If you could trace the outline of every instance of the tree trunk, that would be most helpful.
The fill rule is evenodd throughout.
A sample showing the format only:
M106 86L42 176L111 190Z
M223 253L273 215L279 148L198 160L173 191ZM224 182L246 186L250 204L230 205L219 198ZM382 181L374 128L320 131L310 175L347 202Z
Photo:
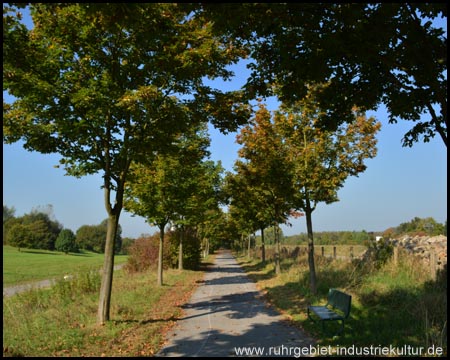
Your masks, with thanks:
M114 262L114 245L119 219L119 215L110 213L108 216L108 220L106 240L105 248L104 261L102 272L102 278L100 291L99 304L97 316L97 324L103 324L107 321L109 321L110 315L110 307Z
M250 260L251 252L251 236L249 233L248 238L248 243L247 252L247 256Z
M209 238L206 238L205 245L206 243L205 247L205 251L204 258L206 258L209 254Z
M264 228L261 228L261 238L262 246L261 244L262 258L262 263L264 264L266 260L265 247L264 230Z
M179 270L183 270L183 246L184 230L184 226L181 226L180 237L179 250L178 267Z
M308 260L310 276L310 289L312 294L314 295L317 293L316 274L315 270L314 249L313 233L312 226L312 211L310 208L309 203L305 212L307 226L308 242Z
M276 275L281 274L280 257L280 241L279 236L278 225L275 225L274 229L275 237L276 250L275 255L275 273L278 274Z
M164 232L165 224L159 226L160 230L159 252L158 257L158 266L157 283L158 287L163 285L163 252Z

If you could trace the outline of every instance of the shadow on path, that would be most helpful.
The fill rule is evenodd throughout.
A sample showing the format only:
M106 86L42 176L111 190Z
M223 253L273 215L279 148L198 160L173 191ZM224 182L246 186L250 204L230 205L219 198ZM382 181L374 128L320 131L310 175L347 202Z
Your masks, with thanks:
M302 348L314 345L314 341L306 336L302 331L292 326L277 312L267 305L255 285L240 268L235 259L229 251L222 251L216 256L215 263L206 274L204 283L199 286L188 303L183 306L185 313L183 317L179 319L176 326L167 336L167 343L157 356L184 356L189 357L196 356L213 357L236 356L292 356Z

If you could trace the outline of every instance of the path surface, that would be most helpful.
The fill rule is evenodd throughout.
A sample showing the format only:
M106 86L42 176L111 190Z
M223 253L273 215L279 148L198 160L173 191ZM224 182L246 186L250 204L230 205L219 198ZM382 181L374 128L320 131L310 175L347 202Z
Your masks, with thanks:
M45 279L47 280L38 281L30 283L22 284L3 288L3 295L4 297L8 297L22 292L28 291L32 289L43 288L48 288L54 285L56 281L55 279ZM122 268L125 264L119 264L114 266L114 270L118 270ZM71 275L68 276L71 277Z
M182 357L180 356L193 357L197 356L206 357L245 356L294 356L294 351L298 352L300 348L308 348L314 345L314 341L306 336L303 332L289 325L280 314L266 304L256 287L237 263L235 259L229 251L220 251L216 257L214 264L205 276L204 283L197 288L190 301L184 306L185 314L167 336L167 343L157 356ZM261 351L258 353L249 354L244 351ZM239 355L236 350L245 352Z

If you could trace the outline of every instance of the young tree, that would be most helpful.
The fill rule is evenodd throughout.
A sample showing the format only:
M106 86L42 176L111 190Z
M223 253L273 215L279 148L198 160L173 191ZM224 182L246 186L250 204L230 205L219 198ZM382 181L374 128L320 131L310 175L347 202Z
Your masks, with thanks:
M308 240L308 258L310 273L310 284L312 293L316 293L317 286L314 259L314 247L312 223L312 213L320 201L328 204L338 201L337 192L343 186L346 179L350 176L357 176L366 169L365 160L376 156L376 134L382 125L373 118L367 118L361 113L355 110L352 115L356 118L349 124L341 124L336 131L326 131L316 125L322 111L315 101L314 96L310 95L294 107L282 107L275 115L275 124L284 139L284 145L287 149L289 167L293 170L293 186L298 196L293 206L305 213L307 226Z
M150 225L156 225L159 229L160 236L159 243L157 282L159 286L163 286L163 257L165 228L169 221L175 217L175 211L176 205L174 200L177 190L174 185L179 167L176 167L176 159L169 156L157 155L155 159L151 161L152 166L141 164L136 164L131 168L130 179L127 185L125 197L125 208L132 213L144 217Z
M233 130L248 117L248 108L241 104L242 92L224 93L203 85L203 77L228 79L233 74L224 68L246 54L240 47L222 41L211 33L211 23L205 20L201 13L192 12L199 5L168 3L119 3L115 4L87 3L34 3L29 6L35 27L29 31L21 21L19 12L13 7L4 7L3 88L16 98L13 104L4 104L3 137L5 142L12 143L22 139L26 149L43 153L58 153L63 157L60 161L69 175L79 177L89 174L102 173L105 206L108 217L108 224L103 271L99 300L97 323L101 324L109 320L110 304L114 259L114 241L123 204L124 189L130 165L156 151L160 152L172 144L173 139L194 123L210 121L222 131Z

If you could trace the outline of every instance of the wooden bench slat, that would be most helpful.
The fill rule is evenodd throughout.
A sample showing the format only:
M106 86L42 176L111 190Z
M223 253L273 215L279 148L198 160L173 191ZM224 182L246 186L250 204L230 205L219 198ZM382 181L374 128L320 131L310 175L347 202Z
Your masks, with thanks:
M310 310L311 310L322 320L341 320L345 318L332 310L324 306L310 306Z

